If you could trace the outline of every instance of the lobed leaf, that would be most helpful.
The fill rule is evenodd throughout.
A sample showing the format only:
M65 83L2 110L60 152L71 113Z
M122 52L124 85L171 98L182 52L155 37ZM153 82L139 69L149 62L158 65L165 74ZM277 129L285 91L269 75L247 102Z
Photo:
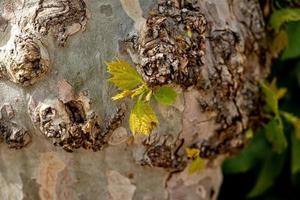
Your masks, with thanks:
M139 99L136 103L131 111L129 122L130 124L130 128L133 134L142 134L149 135L153 129L157 126L158 122L157 116L151 107L149 103Z
M114 84L121 89L126 90L131 90L138 86L139 84L143 83L143 81L141 77L133 66L128 63L128 62L120 60L116 60L118 61L114 61L107 63L108 72L113 76L108 80L110 81Z

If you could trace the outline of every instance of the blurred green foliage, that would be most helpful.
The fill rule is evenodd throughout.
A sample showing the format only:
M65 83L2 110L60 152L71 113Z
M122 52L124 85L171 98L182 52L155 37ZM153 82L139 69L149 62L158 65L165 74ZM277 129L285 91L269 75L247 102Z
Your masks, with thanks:
M264 95L265 102L264 113L269 121L262 127L255 131L254 135L247 146L240 154L226 160L223 165L224 181L219 198L220 200L235 199L245 199L296 200L300 199L300 0L267 0L260 1L268 24L270 45L272 54L278 58L274 60L271 74L266 82L261 84L261 90Z

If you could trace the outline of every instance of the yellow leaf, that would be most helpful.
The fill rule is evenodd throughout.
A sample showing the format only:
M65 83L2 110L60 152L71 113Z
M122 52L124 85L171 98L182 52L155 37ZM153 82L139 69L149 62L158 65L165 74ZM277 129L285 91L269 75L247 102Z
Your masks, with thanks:
M158 120L156 115L148 102L143 101L139 99L136 103L131 111L130 118L129 117L130 128L133 134L133 135L138 134L142 134L149 135L153 129L157 126L158 122Z
M192 38L193 33L192 30L188 27L187 33L188 37Z
M203 159L198 156L197 158L196 156L196 159L192 161L188 167L188 173L191 175L196 172L203 170L205 166L205 163Z
M128 62L120 60L116 60L118 61L114 61L107 63L108 72L113 76L109 79L113 84L114 84L121 89L125 90L129 90L133 89L143 82L142 78L141 77L133 66L128 63Z
M277 57L281 51L287 47L288 45L288 35L286 31L282 30L280 32L276 34L275 38L274 38L272 43L271 46L272 53L273 53L275 57Z
M287 89L285 88L278 88L277 86L277 82L276 78L274 78L271 83L270 85L270 89L275 93L278 99L280 99L284 97L287 91Z
M186 154L188 158L193 158L193 159L197 157L198 155L199 157L200 151L201 150L194 148L186 148L185 151L186 149Z
M145 101L149 102L151 99L153 91L151 89L147 94L145 98Z
M112 100L117 101L115 100L119 100L132 94L132 92L128 90L125 90L120 93L112 97Z
M133 97L138 96L145 93L147 89L146 85L144 83L143 85L133 90L132 91L131 98L135 98Z
M260 85L262 91L265 97L265 100L266 104L265 108L268 112L272 112L277 115L278 113L278 99L277 95L274 91L274 90L270 88L270 86L266 84L261 82Z
M251 128L247 130L245 134L246 138L248 139L252 139L254 134L252 129Z

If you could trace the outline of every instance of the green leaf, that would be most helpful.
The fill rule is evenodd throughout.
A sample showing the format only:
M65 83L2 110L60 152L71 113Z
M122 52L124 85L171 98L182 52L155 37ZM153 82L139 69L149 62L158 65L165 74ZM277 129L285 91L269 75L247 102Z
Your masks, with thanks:
M300 36L299 38L300 32L300 22L291 22L287 24L288 41L288 45L287 47L283 52L281 59L284 60L289 59L296 58L300 56L300 47L299 49L300 43Z
M177 93L171 87L165 86L161 86L163 87L160 87L154 91L154 96L157 101L158 102L165 105L171 105L175 102L177 95Z
M287 8L283 9L277 10L271 15L270 24L275 30L275 31L279 31L280 28L284 23L292 21L296 21L300 20L300 9L298 8Z
M278 176L281 172L284 166L285 154L278 154L270 153L263 163L263 166L258 175L257 181L256 181L255 185L248 195L249 199L250 198L256 197L262 194L268 189L272 186Z
M287 146L287 141L285 135L284 136L283 125L282 120L279 113L278 106L278 98L283 95L284 95L284 91L280 93L275 84L274 80L270 87L263 83L260 84L263 94L264 92L266 104L265 108L267 112L272 112L274 115L266 126L264 127L268 141L273 144L273 150L278 153L280 153L284 151Z
M114 61L107 63L108 71L112 76L109 80L114 84L121 89L125 90L129 90L133 89L143 82L143 81L141 77L138 73L134 67L127 62L126 61L116 60L118 61Z
M198 155L190 164L188 167L188 173L191 175L196 172L203 170L205 166L205 162L202 158L201 159Z
M296 135L295 134L291 134L291 164L291 168L292 174L295 174L300 173L300 143L300 139L296 137Z
M283 124L281 118L278 116L274 116L264 128L265 129L266 137L273 147L273 150L278 153L281 153L286 149L287 145L287 140L284 133L283 128Z
M278 99L276 93L269 87L265 84L264 83L260 83L260 86L265 97L266 105L266 107L265 107L267 111L270 111L274 113L275 114L279 113L278 112Z
M153 129L157 126L158 122L157 116L151 107L149 103L139 99L136 103L131 111L129 122L130 124L130 128L133 134L142 134L149 135Z
M285 119L290 123L293 125L295 134L298 139L300 139L300 118L299 118L292 114L285 112L280 112Z
M266 140L262 129L260 130L254 134L254 137L250 143L237 155L231 158L225 160L223 164L223 170L224 174L233 174L244 173L249 171L259 164L265 157L267 153L271 151L269 143Z

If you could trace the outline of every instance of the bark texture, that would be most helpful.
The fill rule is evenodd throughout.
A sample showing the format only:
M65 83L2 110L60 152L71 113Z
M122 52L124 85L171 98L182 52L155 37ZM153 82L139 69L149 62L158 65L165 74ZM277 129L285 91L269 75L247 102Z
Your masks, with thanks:
M89 0L1 0L0 35L0 104L1 111L0 124L0 199L6 200L15 199L70 199L151 200L170 199L177 200L216 199L222 181L221 164L223 159L244 147L246 142L245 131L254 125L259 114L259 103L260 99L258 82L264 78L268 71L268 57L265 44L265 31L263 17L257 0ZM130 101L120 104L112 101L111 97L117 92L116 88L107 81L108 75L104 62L117 58L125 59L134 64L147 83L152 86L172 84L179 94L175 104L169 107L152 104L159 116L160 124L149 137L137 137L133 140L127 124L128 120ZM205 159L205 170L189 175L186 167L190 162L184 153L187 147L199 148L201 152L200 156Z

